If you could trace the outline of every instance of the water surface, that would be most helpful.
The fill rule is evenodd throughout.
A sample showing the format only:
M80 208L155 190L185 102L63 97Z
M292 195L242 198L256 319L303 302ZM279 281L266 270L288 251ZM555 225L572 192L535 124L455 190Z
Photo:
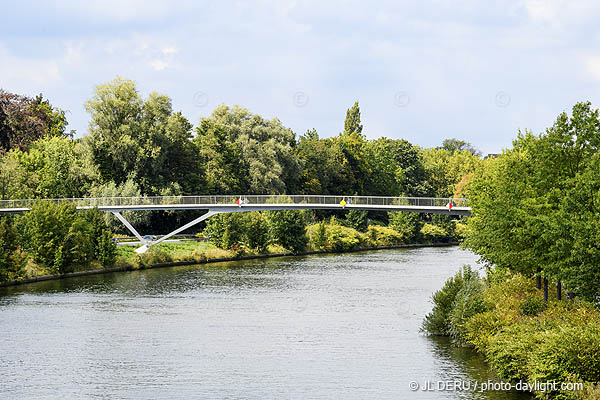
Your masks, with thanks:
M431 308L430 295L464 264L475 265L476 256L455 247L376 251L364 253L256 260L109 274L45 282L0 289L0 394L3 399L68 399L72 398L139 399L162 398L339 399L521 399L518 393L458 391L411 391L408 384L452 380L485 381L494 377L480 357L468 350L454 348L446 339L424 337L418 332L423 317Z

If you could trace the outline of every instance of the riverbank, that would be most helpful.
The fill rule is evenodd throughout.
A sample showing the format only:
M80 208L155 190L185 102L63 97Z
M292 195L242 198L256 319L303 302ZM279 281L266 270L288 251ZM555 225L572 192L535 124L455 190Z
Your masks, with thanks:
M261 254L255 254L218 257L177 261L170 261L150 263L145 263L142 255L136 260L131 260L127 263L123 258L119 259L121 263L126 264L108 268L102 268L79 271L62 274L51 274L36 276L15 280L0 282L0 287L14 286L24 284L92 275L120 272L125 272L148 269L201 264L247 260L265 258L288 257L299 257L318 254L331 254L354 253L377 250L426 247L440 247L455 246L459 244L458 242L443 243L405 244L370 247L360 247L347 250L332 251L324 250L312 250L298 253L286 252L277 252Z
M480 278L476 272L464 266L461 271L447 281L443 288L433 295L434 309L424 320L423 330L431 335L450 336L456 345L472 347L484 356L487 362L503 381L526 382L534 387L540 383L556 382L556 386L539 386L534 392L538 398L579 399L600 399L600 337L600 313L594 304L580 300L558 300L554 293L550 293L549 302L544 302L543 292L536 288L534 279L497 269L489 271L485 278Z

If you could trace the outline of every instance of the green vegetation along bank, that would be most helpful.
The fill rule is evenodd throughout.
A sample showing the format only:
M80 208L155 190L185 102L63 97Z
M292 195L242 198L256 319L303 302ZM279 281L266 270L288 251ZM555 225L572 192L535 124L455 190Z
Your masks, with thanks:
M490 270L484 279L466 265L463 270L447 281L443 288L433 295L434 309L424 320L423 329L428 334L450 336L456 345L472 347L483 355L502 381L525 382L531 384L553 382L570 384L569 390L538 390L534 393L540 398L575 399L600 399L600 313L595 305L587 301L574 299L559 301L553 294L546 303L542 291L536 288L534 279L503 269ZM573 383L583 383L583 390L573 390L580 389Z
M72 204L57 204L47 201L36 202L30 212L4 219L0 225L0 243L4 256L0 260L0 281L26 281L39 276L62 275L109 268L126 269L144 268L155 264L174 263L200 263L216 259L230 259L269 254L302 254L308 251L337 252L415 244L441 244L454 243L460 239L464 226L457 220L441 219L445 224L424 223L417 214L390 213L390 226L386 227L366 219L367 212L349 211L345 218L338 219L334 216L319 221L314 213L306 211L279 211L220 214L208 220L204 229L198 236L209 237L209 241L186 241L174 243L165 243L152 247L144 254L137 254L131 246L118 247L110 234L109 227L101 212L95 209L78 213Z
M537 391L536 396L543 398L600 398L600 313L598 309L600 300L600 113L588 103L576 103L571 114L561 113L553 125L542 134L520 133L510 149L505 150L499 157L488 162L472 176L465 188L473 214L468 220L464 245L480 256L487 269L487 277L483 279L466 267L433 296L434 310L426 317L423 328L427 333L452 337L457 344L471 346L483 354L502 379L529 382L584 382L586 389L579 391Z
M169 96L154 92L143 98L132 80L118 78L96 87L85 105L90 117L89 129L82 134L67 131L67 114L39 95L33 98L0 90L0 200L170 195L296 194L461 197L471 176L486 163L471 143L449 138L436 148L422 148L402 139L367 139L358 102L354 102L340 121L340 131L319 133L314 128L298 135L276 118L267 119L239 106L220 105L194 125L180 112L174 111ZM342 251L361 247L392 244L454 241L465 233L464 220L438 215L322 211L307 213L256 213L215 216L190 233L210 236L213 245L230 254L261 254L273 247L296 253L308 250ZM115 247L110 238L128 231L111 213L76 213L69 206L59 209L49 203L41 203L31 212L22 216L0 215L0 280L11 280L49 274L62 274L136 262ZM142 211L123 214L141 232L157 235L169 232L197 217L201 211ZM148 257L164 258L160 250L169 248L157 247Z

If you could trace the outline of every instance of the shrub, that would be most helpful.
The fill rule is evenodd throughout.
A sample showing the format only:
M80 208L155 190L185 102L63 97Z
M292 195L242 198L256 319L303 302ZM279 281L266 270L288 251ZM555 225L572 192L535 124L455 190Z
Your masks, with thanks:
M76 265L86 264L94 258L94 247L92 242L90 226L82 215L77 213L75 205L68 203L57 204L47 201L40 201L33 204L30 211L20 216L17 222L21 232L23 247L31 256L36 263L48 267L55 273L62 273L72 271Z
M486 311L474 315L467 320L464 326L465 330L464 339L476 349L476 350L485 354L490 341L505 325L493 311Z
M279 244L295 253L299 253L305 249L308 243L308 238L306 234L306 215L305 211L288 210L283 211L271 211L267 212L267 217L270 235L273 241Z
M260 252L265 252L269 242L269 229L266 217L261 212L250 212L245 215L244 234L245 242L250 249L256 249Z
M368 222L367 215L367 211L363 210L351 209L346 215L346 220L347 224L346 225L358 231L363 232L367 231Z
M442 227L427 223L423 225L420 232L426 240L433 242L437 242L441 241L447 237L447 233Z
M432 300L434 305L432 311L426 316L421 329L429 334L450 336L454 333L456 336L457 327L451 325L451 316L458 294L468 281L480 279L476 271L474 271L466 264L455 276L448 279L445 283L443 287L432 296ZM472 289L466 289L461 296L465 300ZM455 317L455 321L460 321L458 313Z
M450 335L457 344L468 344L468 337L466 324L470 318L486 310L483 299L484 283L479 277L476 271L466 270L463 273L463 283L454 300L449 316L449 331Z
M206 226L203 232L204 236L209 237L210 242L219 247L225 249L229 249L236 243L241 242L244 233L243 230L243 217L242 213L225 213L215 215L206 220Z
M566 382L575 379L579 381L594 382L600 381L600 325L593 323L560 328L540 333L541 340L531 357L527 366L529 371L529 380Z
M527 380L528 374L528 364L531 354L539 345L544 340L540 333L539 326L533 323L520 323L507 327L497 334L489 343L486 353L486 359L496 371L500 378L511 380Z
M366 238L369 246L389 246L401 244L403 241L403 236L399 233L392 229L387 227L372 225L370 225L367 230Z
M534 316L546 309L547 305L544 301L542 296L530 295L520 304L518 311L520 315L525 316Z
M360 246L363 241L363 236L357 231L355 229L338 224L335 218L333 216L329 224L323 222L306 227L309 240L309 244L311 248L332 251L346 251Z
M418 240L423 224L420 214L412 212L388 212L389 220L389 227L401 234L406 242L410 243Z
M8 217L0 217L0 281L4 280L13 279L15 274L14 263L13 257L17 249L18 238L17 237L17 232Z
M462 240L463 239L468 235L469 230L468 225L463 223L458 222L455 224L454 231L456 237Z

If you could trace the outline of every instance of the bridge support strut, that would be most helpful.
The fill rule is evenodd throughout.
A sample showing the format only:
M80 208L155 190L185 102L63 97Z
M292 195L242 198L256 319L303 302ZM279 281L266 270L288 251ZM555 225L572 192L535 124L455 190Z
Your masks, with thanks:
M209 210L208 212L188 223L155 241L149 242L142 240L143 245L136 250L137 253L142 254L146 252L150 247L170 238L171 237L191 227L216 214L221 213L221 211L213 211ZM131 226L130 230L134 228Z
M138 232L122 215L119 211L111 211L130 231L131 232L136 236L141 243L145 243L146 242Z

